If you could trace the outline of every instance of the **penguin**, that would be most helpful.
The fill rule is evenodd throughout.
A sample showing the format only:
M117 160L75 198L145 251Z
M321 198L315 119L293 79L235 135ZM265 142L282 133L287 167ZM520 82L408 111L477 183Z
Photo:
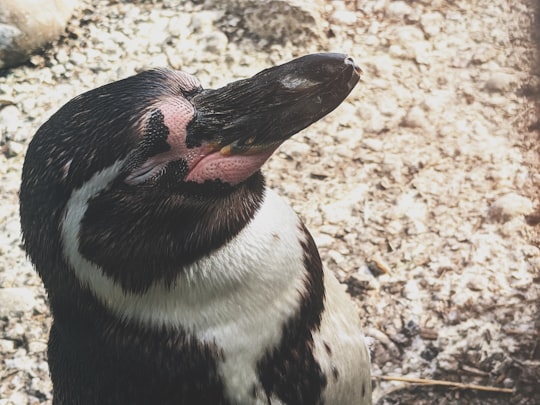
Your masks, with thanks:
M158 404L371 404L370 356L362 333L358 310L331 272L323 268L318 250L308 230L287 203L266 185L260 167L284 141L335 109L358 83L361 71L351 58L337 52L306 55L217 89L205 89L193 75L165 68L152 69L83 93L65 104L40 127L30 143L24 161L20 194L20 217L25 250L41 278L47 292L53 320L48 341L48 359L55 405Z

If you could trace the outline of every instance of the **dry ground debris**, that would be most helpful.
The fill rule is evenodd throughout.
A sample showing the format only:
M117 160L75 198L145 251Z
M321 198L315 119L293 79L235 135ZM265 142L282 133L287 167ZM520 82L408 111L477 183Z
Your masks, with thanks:
M290 201L314 235L324 261L355 296L367 335L372 340L374 381L377 404L540 404L540 286L538 141L540 126L535 103L540 93L539 68L536 63L534 0L429 0L407 1L371 0L321 1L320 36L263 38L238 14L214 1L158 1L84 0L72 19L64 36L28 64L0 72L0 399L0 405L51 403L51 390L46 361L46 342L50 320L43 288L21 249L17 196L24 153L31 136L51 113L78 93L153 66L170 66L194 73L208 87L253 74L265 67L313 51L338 51L352 55L365 72L362 82L338 110L282 146L264 169L269 183ZM485 392L383 380L376 376L432 379L513 389L513 393Z

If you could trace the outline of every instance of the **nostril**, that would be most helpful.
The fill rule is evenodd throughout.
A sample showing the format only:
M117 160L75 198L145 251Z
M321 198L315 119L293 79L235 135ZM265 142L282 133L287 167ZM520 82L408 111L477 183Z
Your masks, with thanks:
M345 64L348 65L352 65L353 68L355 72L359 75L363 72L362 71L359 66L355 63L353 58L349 56L347 56L344 61Z

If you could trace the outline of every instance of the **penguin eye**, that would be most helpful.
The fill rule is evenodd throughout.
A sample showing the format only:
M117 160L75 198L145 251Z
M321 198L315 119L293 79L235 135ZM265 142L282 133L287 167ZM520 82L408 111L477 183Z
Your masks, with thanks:
M148 183L159 184L166 187L171 188L177 187L179 183L179 179L183 179L187 174L189 170L187 162L183 159L178 160L169 162L166 166L159 171Z
M166 164L155 165L151 160L147 160L142 164L132 169L129 168L129 164L126 165L126 172L128 173L124 180L125 183L129 185L139 185L153 181L160 177L166 170Z

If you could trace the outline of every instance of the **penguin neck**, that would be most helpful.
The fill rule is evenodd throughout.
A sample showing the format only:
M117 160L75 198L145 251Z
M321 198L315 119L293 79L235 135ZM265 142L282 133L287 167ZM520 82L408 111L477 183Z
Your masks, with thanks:
M136 296L122 293L118 290L112 294L118 298L118 307L124 317L136 320L145 325L166 325L204 333L231 322L242 322L243 316L251 321L265 319L268 311L282 311L286 308L293 314L297 309L301 294L306 292L305 279L306 275L304 246L307 236L299 219L292 209L272 189L265 189L261 205L249 223L230 241L191 264L185 266L171 284L156 283L145 292ZM269 319L281 317L270 315Z
M118 318L130 320L146 326L189 330L199 332L202 340L210 330L214 330L224 323L237 322L243 318L246 325L266 319L276 319L281 322L297 310L300 299L306 288L306 254L314 254L320 263L316 250L306 253L305 246L311 238L294 212L276 193L262 185L260 199L251 216L244 219L235 235L223 236L220 245L190 262L170 268L176 272L163 278L151 279L153 269L147 270L150 275L146 288L137 290L128 289L106 269L76 252L81 251L72 249L67 255L73 271L80 284L90 290L95 298ZM225 210L219 214L228 216L247 201L235 201L231 201L213 210ZM163 265L164 261L154 255L155 260ZM283 315L266 314L271 310ZM138 265L143 271L145 262ZM218 217L206 221L218 221ZM124 271L134 270L128 266Z
M101 192L96 192L91 180L84 186L73 193L66 207L66 219L63 224L63 236L64 254L76 275L90 263L122 287L126 292L141 293L157 282L170 285L185 268L229 242L252 220L262 203L265 187L263 175L259 172L242 184L232 187L221 184L184 184L181 190L148 189L144 192L123 188L117 185ZM88 190L94 190L92 195L84 195Z

